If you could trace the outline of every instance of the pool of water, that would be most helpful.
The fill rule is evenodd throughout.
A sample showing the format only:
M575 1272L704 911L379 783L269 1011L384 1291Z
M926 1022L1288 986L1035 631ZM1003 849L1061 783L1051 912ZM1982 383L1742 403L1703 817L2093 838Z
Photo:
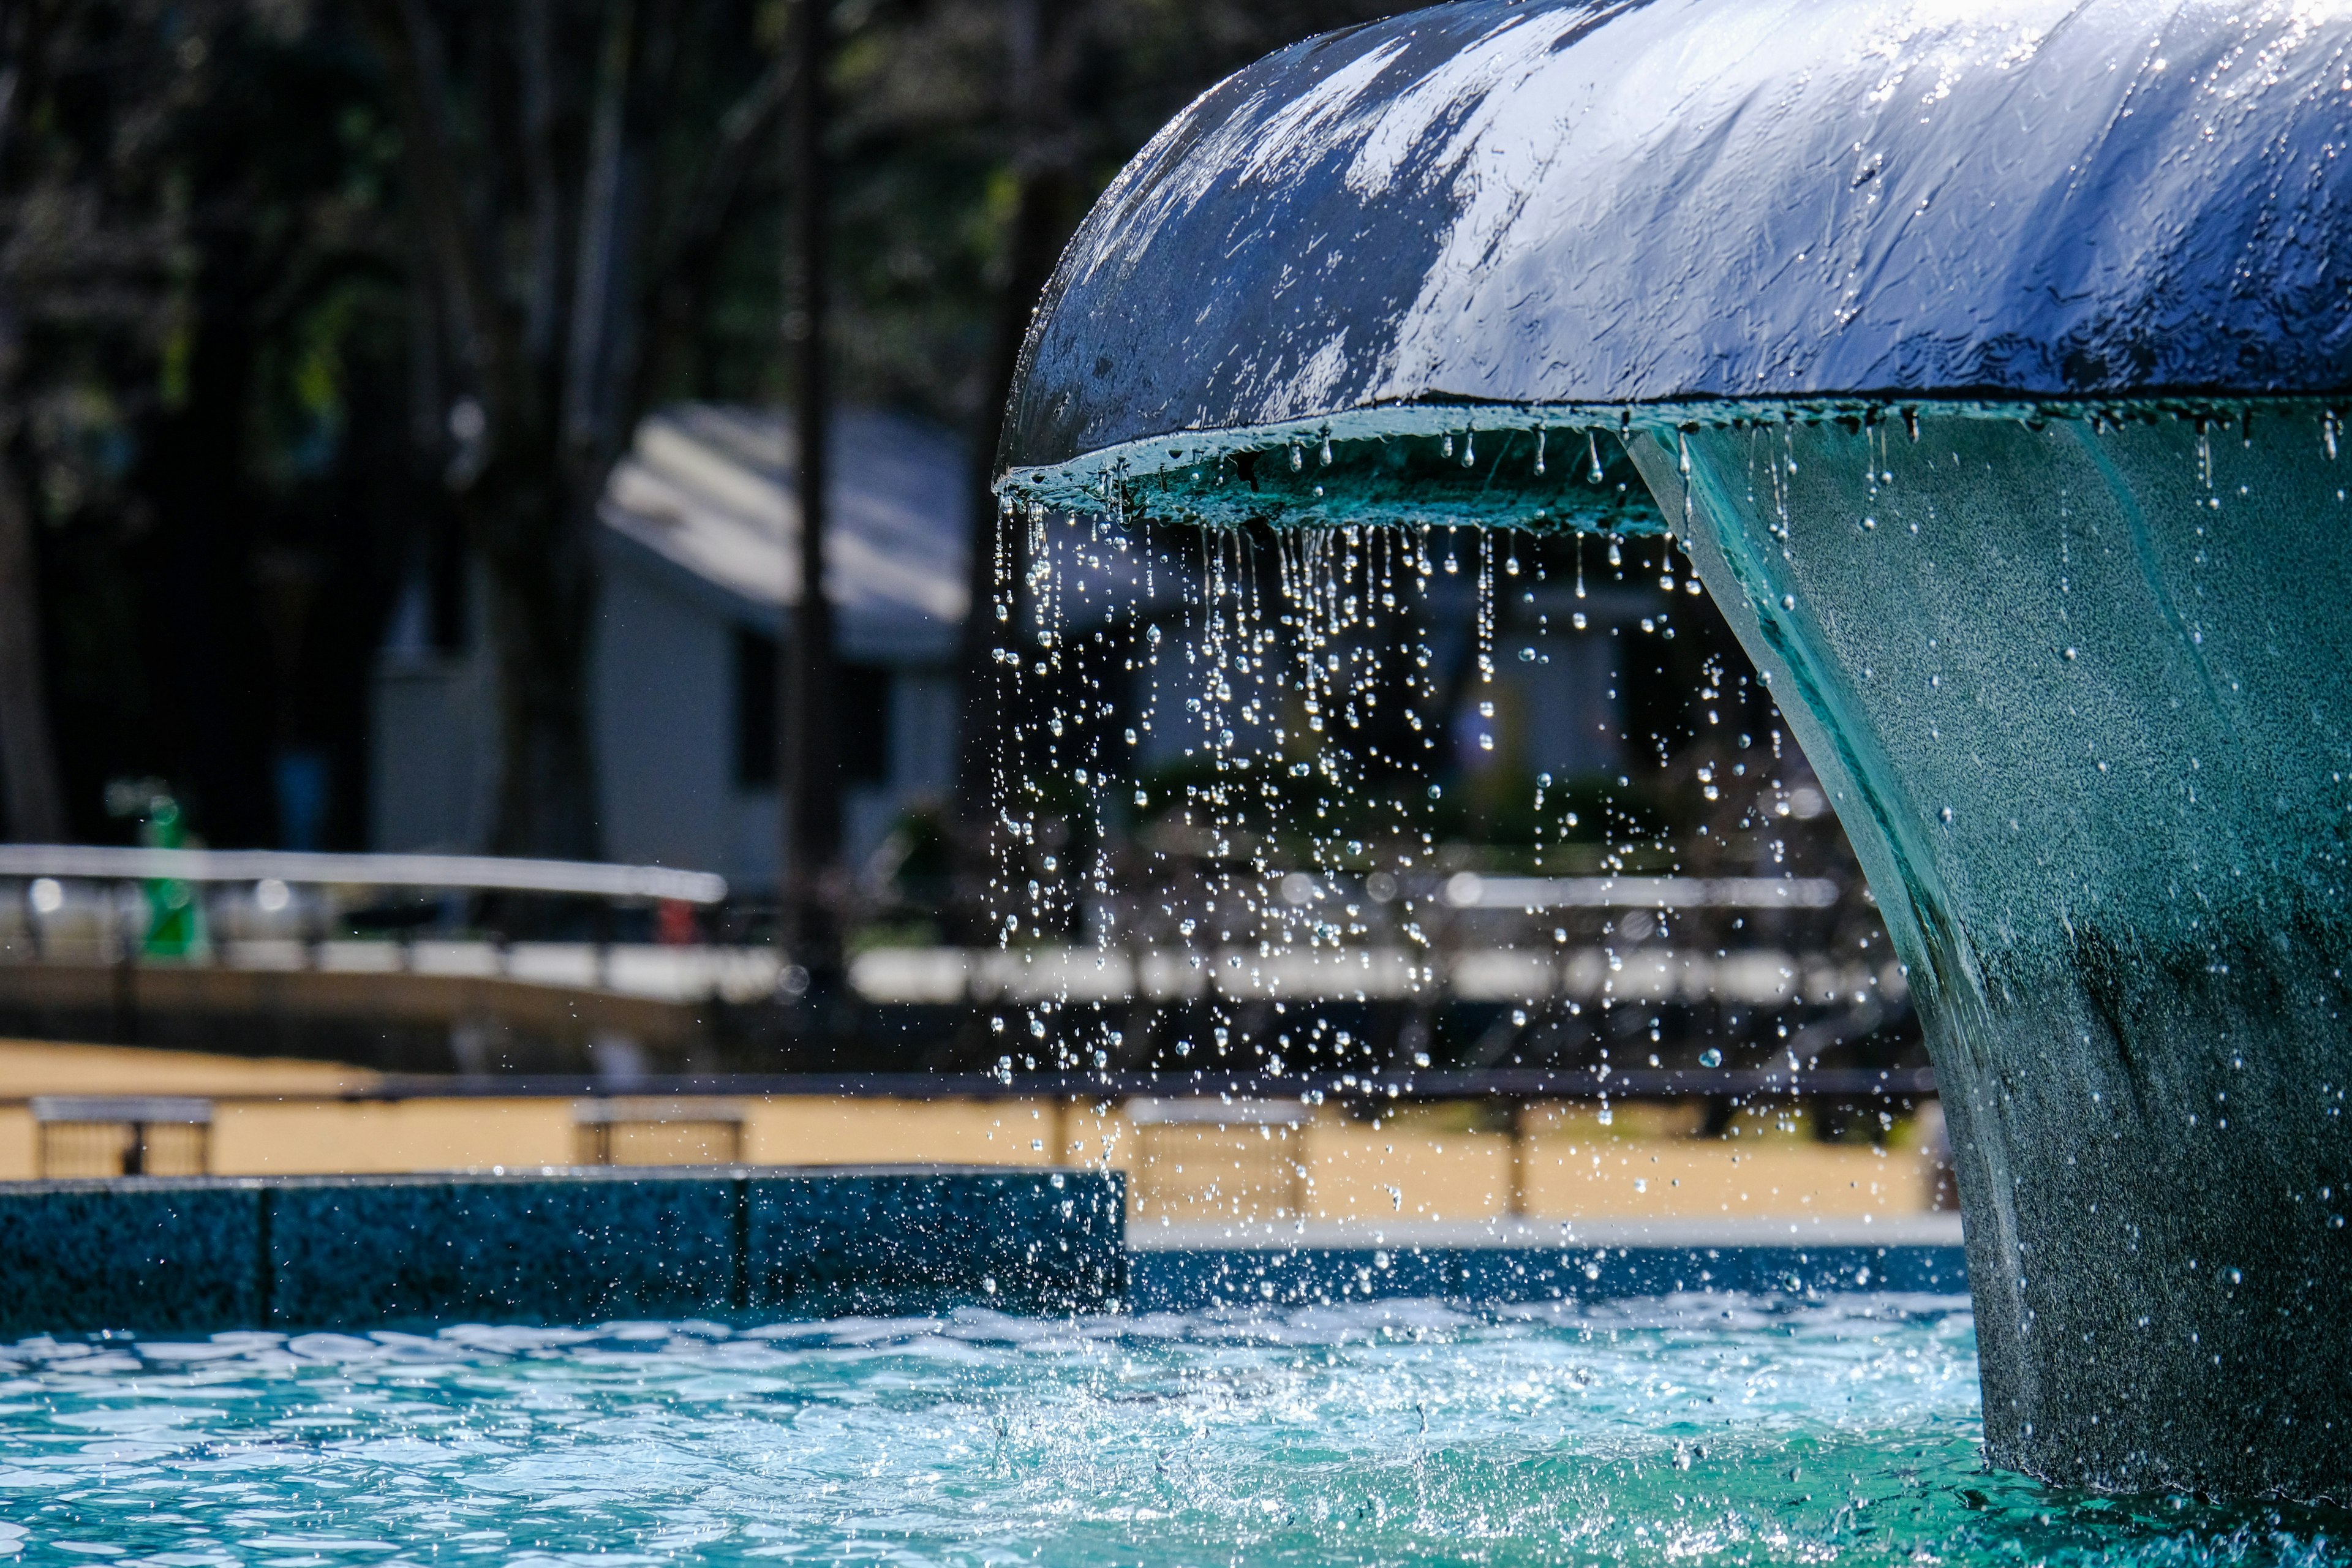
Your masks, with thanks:
M782 1562L1130 1564L1518 1563L2336 1563L2352 1515L2065 1494L1981 1468L1972 1329L1965 1299L1856 1295L1806 1305L1696 1296L1597 1305L1474 1311L1413 1301L1251 1316L1217 1312L1043 1322L985 1313L732 1330L710 1323L623 1324L572 1331L454 1327L431 1335L226 1334L202 1342L33 1340L0 1354L0 1552L26 1563L300 1568L478 1560L499 1564Z

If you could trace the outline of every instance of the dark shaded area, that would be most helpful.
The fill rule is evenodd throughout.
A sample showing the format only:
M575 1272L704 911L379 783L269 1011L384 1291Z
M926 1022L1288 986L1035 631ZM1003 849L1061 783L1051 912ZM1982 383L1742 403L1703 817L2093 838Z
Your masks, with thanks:
M520 613L478 574L504 540L543 526L557 487L523 485L460 515L482 459L464 406L476 386L436 269L442 258L391 70L362 6L40 0L0 17L0 445L5 483L30 517L37 581L12 585L40 607L62 800L74 837L120 841L135 825L106 813L108 783L161 780L198 839L220 846L366 847L368 675L402 595L423 582L432 646L453 651ZM1396 9L1354 0L1177 5L1138 0L1042 7L1029 0L841 7L828 139L837 201L831 250L837 396L938 419L971 437L993 426L1035 292L1085 203L1167 115L1208 84L1270 47ZM764 0L698 0L674 6L623 6L644 23L625 113L633 160L615 194L624 237L671 269L634 329L637 380L600 418L679 397L770 404L790 401L777 249L792 205L776 131L791 74L785 6ZM538 266L529 219L547 173L518 152L533 113L547 113L549 166L567 172L587 156L600 28L566 13L538 84L519 51L522 14L431 5L465 133L487 138L467 165L501 265ZM568 333L569 285L548 291L536 333ZM555 668L547 700L560 705L577 671ZM527 645L546 657L566 658L560 636Z

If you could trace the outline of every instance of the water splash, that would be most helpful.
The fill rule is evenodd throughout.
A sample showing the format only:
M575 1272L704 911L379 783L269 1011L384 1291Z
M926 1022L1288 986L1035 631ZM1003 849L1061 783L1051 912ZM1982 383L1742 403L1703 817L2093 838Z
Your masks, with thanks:
M2326 1510L2219 1506L2180 1495L2120 1500L2045 1489L1980 1467L1970 1319L1953 1298L1863 1295L1827 1303L1697 1292L1668 1299L1469 1312L1431 1300L1035 1322L984 1314L730 1330L702 1322L362 1336L252 1334L201 1342L34 1343L10 1350L12 1483L30 1500L0 1527L8 1548L34 1565L121 1557L425 1560L459 1540L501 1560L656 1555L689 1565L763 1560L1190 1563L1234 1559L1342 1564L1407 1562L1865 1563L2342 1564L2345 1519Z
M1836 840L1789 819L1787 800L1821 797L1781 754L1769 703L1703 607L1620 447L1586 429L1589 464L1562 477L1520 527L1464 531L1413 500L1411 480L1454 494L1475 435L1454 426L1406 442L1327 433L1328 465L1289 437L1251 453L1179 453L1156 475L1118 468L1106 506L1031 535L1029 577L998 586L1045 656L1013 658L1041 734L1008 730L998 771L1013 790L1005 819L1023 869L999 878L999 942L1011 950L1080 944L1101 974L1177 973L1176 995L1106 997L1079 977L1003 1022L1021 1047L998 1066L1239 1068L1319 1097L1328 1071L1384 1067L1582 1063L1607 1074L1624 1005L1648 1064L1691 1063L1704 1048L1746 1064L1791 1032L1770 1008L1643 990L1627 961L1675 963L1671 942L1746 945L1740 916L1624 916L1612 903L1565 909L1478 905L1482 876L1815 875ZM1452 951L1466 942L1525 974L1475 1038L1451 1034ZM1668 690L1680 679L1709 703L1667 736L1628 709L1633 686ZM1480 434L1504 449L1479 475L1531 478L1550 425ZM1594 715L1563 736L1535 726L1561 700ZM1606 568L1589 583L1584 533L1605 521ZM1874 915L1857 903L1855 950L1886 952ZM1241 515L1274 494L1285 524ZM1636 567L1626 551L1654 538L1655 569Z

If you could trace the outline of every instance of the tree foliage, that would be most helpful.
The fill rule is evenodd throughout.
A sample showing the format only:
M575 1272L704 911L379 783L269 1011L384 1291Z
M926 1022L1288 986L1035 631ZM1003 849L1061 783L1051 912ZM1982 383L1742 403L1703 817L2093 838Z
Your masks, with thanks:
M283 841L288 759L321 758L335 781L328 839L361 842L370 661L409 584L477 575L488 591L479 616L445 616L444 639L486 624L505 710L498 847L593 854L595 812L584 710L594 499L643 412L677 396L785 402L780 242L791 198L777 128L797 65L785 47L788 0L0 0L0 800L11 835L104 834L103 783L134 773L168 779L214 842ZM1360 0L834 0L835 387L842 400L921 412L968 433L978 500L1013 351L1051 261L1093 195L1168 114L1225 72L1288 40L1397 8Z

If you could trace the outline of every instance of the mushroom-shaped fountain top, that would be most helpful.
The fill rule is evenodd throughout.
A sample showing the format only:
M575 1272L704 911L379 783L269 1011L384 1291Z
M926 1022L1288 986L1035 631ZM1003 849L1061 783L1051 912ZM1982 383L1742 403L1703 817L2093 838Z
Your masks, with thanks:
M1219 458L1292 442L1555 423L1678 422L1761 399L1851 407L1944 398L2005 407L2352 391L2352 208L2335 169L2352 142L2352 11L2336 5L2021 1L1750 0L1468 0L1300 43L1238 73L1193 102L1119 175L1071 244L1035 321L1001 457L1014 491L1053 502L1098 498L1108 477L1190 472ZM1513 487L1502 512L1542 504Z

